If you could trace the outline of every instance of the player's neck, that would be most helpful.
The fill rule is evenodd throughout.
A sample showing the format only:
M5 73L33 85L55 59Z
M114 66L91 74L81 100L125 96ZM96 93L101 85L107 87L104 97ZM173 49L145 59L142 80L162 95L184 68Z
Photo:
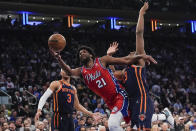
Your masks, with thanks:
M62 80L63 81L67 83L70 83L70 78L63 77Z
M94 61L91 57L89 61L85 66L88 68L92 68L94 64Z

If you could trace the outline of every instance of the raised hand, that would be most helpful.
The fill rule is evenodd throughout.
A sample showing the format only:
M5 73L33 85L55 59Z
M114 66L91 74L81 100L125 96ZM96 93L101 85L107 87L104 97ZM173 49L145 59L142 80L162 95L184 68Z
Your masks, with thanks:
M34 119L36 123L36 121L39 121L39 118L42 113L40 112L42 111L37 111L37 112Z
M143 57L144 61L148 63L149 66L150 64L151 63L157 64L157 62L152 56L148 55L142 55L142 59Z
M143 6L140 10L140 15L144 15L148 9L149 7L149 6L148 2L145 2Z
M92 114L94 115L92 116L95 121L99 121L103 116L102 117L101 113L97 112Z
M51 48L49 48L50 52L52 55L53 56L57 59L61 59L60 52L56 52Z
M108 55L112 56L115 52L116 53L117 50L118 52L118 43L116 42L112 42L114 43L110 44L110 46L107 51L107 55Z

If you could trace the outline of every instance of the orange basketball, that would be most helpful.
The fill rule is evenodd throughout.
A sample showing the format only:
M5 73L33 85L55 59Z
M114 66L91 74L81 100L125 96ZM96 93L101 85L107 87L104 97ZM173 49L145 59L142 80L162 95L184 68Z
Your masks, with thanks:
M65 48L66 44L66 39L64 38L65 37L60 34L54 34L50 36L48 40L48 46L54 50L55 52L59 52L63 50Z

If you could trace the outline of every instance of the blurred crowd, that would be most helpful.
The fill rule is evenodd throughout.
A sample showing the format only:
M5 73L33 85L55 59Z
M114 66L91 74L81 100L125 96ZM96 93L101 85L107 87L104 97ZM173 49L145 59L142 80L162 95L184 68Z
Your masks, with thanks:
M144 0L103 0L60 0L56 1L50 0L8 0L10 1L24 3L35 3L39 4L58 5L70 7L71 7L93 8L110 9L114 9L133 10L138 9L140 1L146 1ZM193 0L182 0L178 1L170 0L147 0L150 1L152 10L157 11L166 11L164 12L170 11L191 13L196 11L195 9L196 5L195 1Z
M61 54L62 58L73 68L78 67L80 63L77 60L76 56L77 48L81 45L86 45L94 48L98 56L102 56L106 54L106 51L112 41L119 41L119 50L115 56L124 56L135 50L135 34L133 29L124 29L116 31L106 31L98 26L88 27L90 28L64 29L51 26L50 28L45 24L38 27L34 26L23 26L16 23L15 25L11 24L9 20L5 20L0 22L0 53L0 89L2 93L1 96L5 95L6 93L11 96L11 104L5 105L1 103L0 114L0 130L7 131L30 131L34 130L39 131L46 131L50 129L50 125L52 112L52 98L49 99L44 107L42 116L40 121L34 121L34 117L39 99L49 86L51 81L60 79L59 73L60 69L56 60L49 54L47 42L50 35L54 33L54 31L62 33L67 38L67 45ZM153 65L147 66L148 83L150 87L150 93L155 105L155 113L159 114L164 107L168 107L172 112L175 119L175 127L172 129L170 125L165 121L156 121L152 123L153 127L152 131L157 131L161 130L165 131L169 130L184 131L192 131L196 130L196 71L196 63L195 59L196 53L196 37L185 33L180 33L173 30L158 31L151 33L148 29L145 33L145 46L146 52L154 57L158 61L158 65ZM93 119L85 115L78 111L74 111L73 115L76 131L93 131L97 130L102 131L108 130L107 122L110 111L107 106L101 98L97 96L88 89L80 79L72 79L71 84L75 85L78 91L78 96L81 103L85 108L93 112L100 112L105 116L100 121L95 123ZM126 131L130 131L130 125L123 122L121 124ZM116 65L116 69L120 69L124 67Z

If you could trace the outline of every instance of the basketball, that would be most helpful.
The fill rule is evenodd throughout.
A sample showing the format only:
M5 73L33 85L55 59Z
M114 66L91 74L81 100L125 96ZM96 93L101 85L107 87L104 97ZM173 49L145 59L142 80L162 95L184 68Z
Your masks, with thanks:
M59 34L54 34L50 36L48 40L48 44L49 48L52 48L55 52L59 52L63 50L65 48L66 44L66 40L63 35Z

